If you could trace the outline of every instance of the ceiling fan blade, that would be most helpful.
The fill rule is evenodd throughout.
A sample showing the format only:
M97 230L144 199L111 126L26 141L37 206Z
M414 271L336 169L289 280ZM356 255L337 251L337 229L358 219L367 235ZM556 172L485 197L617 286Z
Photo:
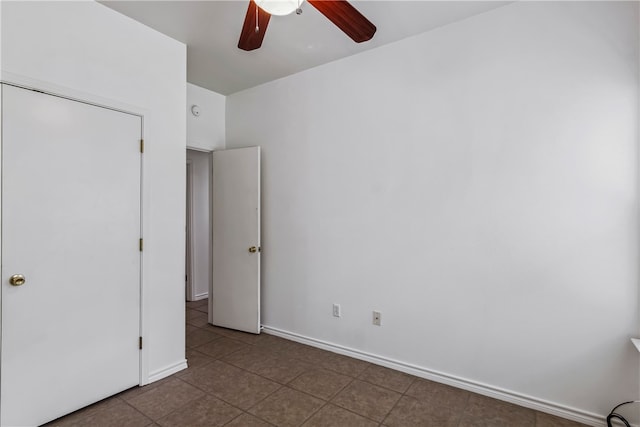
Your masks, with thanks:
M253 0L250 0L240 37L238 44L238 48L248 51L254 50L260 48L265 35L266 31L271 15L259 8ZM257 14L257 22L256 19L256 12Z
M309 0L307 1L323 14L339 28L357 43L360 43L371 39L376 31L376 27L354 7L345 0Z

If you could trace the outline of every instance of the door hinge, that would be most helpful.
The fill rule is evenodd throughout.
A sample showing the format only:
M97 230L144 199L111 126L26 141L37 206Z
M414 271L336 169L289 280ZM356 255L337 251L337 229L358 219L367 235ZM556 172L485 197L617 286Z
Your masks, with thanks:
M141 237L139 240L139 251L141 251L142 253L143 249L143 240Z
M140 153L144 153L144 139L140 139Z
M140 350L144 347L142 347L143 338L141 337L139 337L139 348Z

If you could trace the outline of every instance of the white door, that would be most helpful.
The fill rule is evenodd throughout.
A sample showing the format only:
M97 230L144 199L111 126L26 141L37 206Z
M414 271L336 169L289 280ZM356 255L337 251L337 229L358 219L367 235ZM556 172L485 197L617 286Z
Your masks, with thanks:
M212 226L213 232L212 271L213 275L210 295L209 322L215 325L253 333L260 333L260 147L246 148L212 152Z
M3 85L2 98L2 262L1 276L2 335L0 411L2 426L39 425L123 390L139 384L140 239L140 117L15 87ZM10 283L12 275L24 275L24 284L17 286Z

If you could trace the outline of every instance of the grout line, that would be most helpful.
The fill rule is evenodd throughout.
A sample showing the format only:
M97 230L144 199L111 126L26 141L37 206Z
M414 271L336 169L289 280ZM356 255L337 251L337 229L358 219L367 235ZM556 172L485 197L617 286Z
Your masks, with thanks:
M375 420L369 416L356 412L348 408L342 406L332 401L338 396L338 395L352 384L359 379L352 377L352 381L351 381L343 387L327 402L348 412L352 413L366 419L374 422L380 425L386 418L386 414L381 421Z
M305 418L302 421L299 425L302 426L309 420L318 413L328 404L328 402L323 400L323 404L316 410L311 413Z
M308 421L312 418L318 413L325 407L330 403L328 402L323 400L324 403L315 411L313 412L300 423L300 426L302 426Z
M336 397L353 383L356 379L357 378L352 378L351 381L346 384L335 393L329 400L329 402L330 402L336 406L341 407L338 405L336 405L333 401Z
M254 408L261 403L274 394L282 389L283 387L281 384L277 383L279 387L272 392L267 395L263 398L259 400L246 410L246 412L258 418L262 419L258 415L250 413L249 411Z
M354 375L350 375L332 368L331 364L322 364L319 368L333 373L347 377L351 380L338 390L330 397L326 399L313 395L305 391L290 387L289 384L309 370L303 371L295 377L283 384L270 378L246 368L234 365L233 363L224 361L217 357L213 359L280 385L280 387L256 403L245 411L247 413L257 417L257 415L248 412L284 387L304 394L313 398L319 399L324 402L322 406L303 420L302 424L311 418L324 407L330 404L374 422L381 426L389 414L400 400L404 393L400 393L387 387L382 386L360 378L360 376L371 366L366 366L363 370ZM400 396L391 409L383 417L381 421L376 420L364 415L335 404L333 401L338 395L356 381L356 380L400 394ZM279 351L266 347L263 350L280 354L284 353L286 354L286 350ZM295 355L291 356L287 356L294 360L308 362L303 357ZM336 354L323 349L317 349L321 354L331 356ZM220 356L226 358L246 349L239 349L230 353ZM348 356L343 355L346 359L361 362ZM417 377L411 376L413 379L407 389L408 390ZM246 344L244 342L222 335L225 337ZM255 348L261 347L253 344L248 344ZM299 344L309 348L314 348L305 344ZM199 328L203 329L210 325L207 325ZM278 337L285 341L289 342L291 341ZM362 362L368 365L370 363Z
M244 415L247 415L255 418L259 420L264 422L270 426L274 426L275 425L271 423L248 412L246 411L242 411L242 413L235 417L231 420L224 424L223 427L226 426L230 425L233 421L239 418Z
M304 374L310 371L308 370L304 370L304 371L300 373L294 377L286 383L287 386L300 377ZM291 386L290 388L292 388ZM299 391L301 391L300 389Z
M381 421L376 420L364 415L343 407L332 402L335 397L357 380L364 382L370 385L377 386L393 392L400 393L396 391L358 378L369 368L367 367L354 376L333 369L329 366L322 365L320 368L330 372L350 378L350 381L333 394L328 400L311 394L303 390L301 390L288 386L291 382L309 370L304 371L284 384L267 377L259 373L255 372L243 367L237 366L229 362L224 361L218 358L213 359L231 366L275 383L281 386L250 407L246 412L257 417L257 415L248 412L272 395L279 391L284 387L288 388L314 398L322 400L324 404L303 421L303 423L307 421L321 409L328 404L331 404L342 409L377 423L380 425L387 418L388 412ZM239 349L230 353L220 356L226 358L245 349ZM294 360L306 362L306 360L298 356L288 356ZM323 354L334 355L328 350L318 349ZM270 352L275 350L268 348L262 349ZM344 356L351 360L357 360L348 356ZM247 344L256 347L260 347L254 344ZM306 347L313 348L304 344L300 344ZM411 384L416 380L414 378ZM286 341L290 340L282 339Z
M322 357L340 354L317 348L280 337L273 337L278 340L274 346L268 344L262 345L256 342L247 342L237 338L231 334L227 335L211 328L208 323L202 326L190 325L202 330L206 330L220 336L196 347L187 348L203 354L212 360L195 369L207 366L214 361L226 364L231 367L278 385L276 389L259 400L246 410L239 408L230 402L178 377L182 381L240 410L241 414L229 421L226 425L244 414L254 417L272 425L269 421L249 412L285 387L324 402L319 408L308 415L300 424L307 422L328 405L332 405L346 411L374 422L379 426L383 426L389 416L398 406L403 397L408 397L423 402L423 400L407 394L413 385L420 381L419 377L409 374L411 381L402 393L398 391L361 377L371 366L369 362L364 362L349 356L341 355L347 359L368 365L361 371L353 375L336 369L331 363L330 359L322 359L317 366L310 362L297 352L290 354L291 348L287 348L286 343L294 343L305 348L317 350ZM335 398L347 388L352 385L355 380L399 394L398 398L393 405L379 421L334 403ZM224 360L249 349L261 351L269 355L264 357L264 360L283 358L304 363L308 365L304 370L286 382L277 381L262 374L251 370L255 364L249 364L249 368L234 365L231 361L228 362ZM323 398L293 387L289 384L314 369L321 369L351 379L328 398ZM211 356L199 350L198 347L214 342L220 338L227 338L243 345L243 347L217 357ZM460 411L456 426L460 425L468 409L471 393L470 391ZM284 346L277 345L280 340L285 343ZM537 415L534 424L535 426L537 422Z
M215 394L204 389L197 385L191 383L187 381L182 378L178 378L178 379L191 386L205 393L205 394L215 398L243 412L247 412L248 414L247 410L245 410L237 406L233 403L228 401L221 397L216 395Z
M195 401L204 397L203 395L198 397L192 398L187 401L181 405L177 408L162 416L156 419L154 419L150 416L144 413L129 402L121 399L130 406L135 409L149 419L151 419L154 424L159 420L164 418L179 410L184 408L187 405ZM176 376L176 374L174 374L165 378L169 379L173 379L178 380L205 393L205 396L207 393L205 391L198 388ZM163 383L133 398L134 399L160 387L165 384Z
M347 377L351 380L350 381L333 394L328 400L311 394L305 391L294 388L287 385L300 376L309 371L309 370L304 371L284 384L278 382L272 379L250 370L219 359L214 359L246 372L260 377L271 382L278 384L280 387L256 403L245 411L249 414L262 420L268 422L257 415L250 412L249 411L254 408L265 400L285 387L291 390L302 393L313 398L318 399L324 402L322 406L303 420L303 423L307 421L329 403L354 414L375 422L379 422L366 416L332 403L333 399L357 379L356 377L324 368L321 368L333 373ZM222 357L224 358L242 350L238 350ZM321 349L321 351L331 354L332 353ZM295 360L303 360L293 357L291 358ZM310 370L316 369L312 367Z
M156 424L156 420L144 413L134 406L129 403L130 402L123 400L125 399L120 399L121 401L127 405L132 408L137 412L144 416L146 418L152 421L151 422L150 424L147 425L153 424ZM164 417L160 417L159 419L162 418Z
M241 413L234 417L224 424L223 423L223 427L230 424L231 423L235 420L237 419L246 413L247 412L242 411Z
M380 425L382 425L393 411L398 405L400 401L404 397L406 396L406 389L405 392L400 395L400 396L391 408L385 415L380 423ZM411 386L407 387L407 390L412 386L410 385ZM413 384L413 380L412 382L411 384Z

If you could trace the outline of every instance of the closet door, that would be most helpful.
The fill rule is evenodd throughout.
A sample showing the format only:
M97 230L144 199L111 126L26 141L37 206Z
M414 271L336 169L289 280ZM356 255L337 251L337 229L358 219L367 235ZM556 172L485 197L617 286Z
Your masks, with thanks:
M2 426L39 425L99 400L139 384L140 253L140 117L29 90L2 85L2 262L1 277L2 335L0 412Z

